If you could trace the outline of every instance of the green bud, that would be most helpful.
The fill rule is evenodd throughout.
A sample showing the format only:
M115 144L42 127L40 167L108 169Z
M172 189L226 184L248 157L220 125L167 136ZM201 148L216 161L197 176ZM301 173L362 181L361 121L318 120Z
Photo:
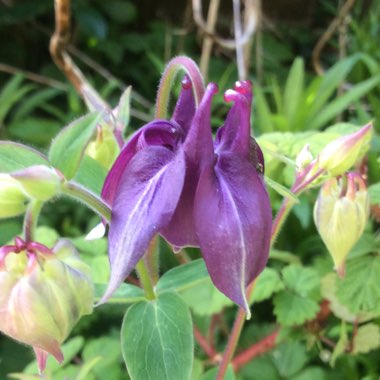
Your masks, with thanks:
M16 216L23 214L26 210L28 203L30 199L27 194L23 189L21 185L13 178L8 174L4 174L0 173L0 218L6 218Z
M44 369L48 354L52 355L60 362L64 359L60 346L82 315L88 314L92 312L94 298L92 282L89 273L89 268L80 259L74 247L68 241L60 240L52 251L37 243L25 243L25 247L15 246L13 252L9 252L10 246L3 247L3 256L0 272L0 330L11 337L19 341L32 346L37 356L40 372Z
M369 198L365 183L359 175L354 173L348 173L345 177L339 178L333 178L325 182L320 191L320 193L314 208L314 220L319 233L322 239L326 245L333 259L337 271L340 276L344 276L345 262L348 254L359 239L363 232L369 216Z
M91 142L88 146L86 150L87 155L94 159L101 165L107 169L110 169L115 160L119 153L120 149L116 139L111 129L111 128L104 126L98 128L96 140Z
M343 136L329 143L320 153L318 157L318 162L319 168L324 169L331 175L334 176L342 175L352 167L358 160L364 156L369 147L369 143L372 137L373 131L372 125L368 124L360 129L356 132L346 136Z
M42 165L37 165L11 174L12 177L18 181L29 196L40 201L46 201L59 194L63 177L61 177L55 169Z

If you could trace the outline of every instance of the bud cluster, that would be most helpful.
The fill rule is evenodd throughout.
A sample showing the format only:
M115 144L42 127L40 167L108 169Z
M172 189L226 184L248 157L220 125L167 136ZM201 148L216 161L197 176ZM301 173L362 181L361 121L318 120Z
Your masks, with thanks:
M82 262L73 246L68 241L60 240L52 250L38 242L25 242L22 238L16 237L13 245L0 247L0 331L21 342L32 346L36 355L40 371L44 370L47 358L50 353L60 362L64 359L60 346L81 316L92 312L94 294L88 266Z

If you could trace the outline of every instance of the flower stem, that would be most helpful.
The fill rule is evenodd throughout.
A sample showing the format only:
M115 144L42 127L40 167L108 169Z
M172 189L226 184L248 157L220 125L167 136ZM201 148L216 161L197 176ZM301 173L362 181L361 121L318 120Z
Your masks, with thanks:
M82 202L87 206L100 215L100 216L110 222L111 216L111 210L109 206L99 197L84 187L74 182L65 182L62 188L62 192L66 195Z
M42 208L43 206L43 202L41 201L36 200L32 200L29 205L26 211L24 219L23 231L24 233L24 238L26 242L29 242L34 240L35 231L37 226L38 219Z
M136 270L138 274L140 281L141 285L143 288L145 292L146 298L149 300L154 300L156 297L153 287L148 268L147 267L144 258L140 260L136 266Z

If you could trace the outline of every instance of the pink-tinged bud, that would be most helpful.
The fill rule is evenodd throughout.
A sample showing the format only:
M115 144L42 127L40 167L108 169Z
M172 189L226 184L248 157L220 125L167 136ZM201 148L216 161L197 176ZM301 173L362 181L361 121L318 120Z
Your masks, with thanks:
M105 126L98 127L97 133L96 140L91 142L88 146L86 150L86 154L98 162L102 166L107 169L110 169L119 153L120 149L117 141L115 137L113 132L110 127L103 125Z
M93 286L89 273L89 268L80 259L74 247L68 241L60 240L52 250L36 242L27 243L18 238L13 247L13 252L9 249L13 246L7 246L0 248L0 314L0 330L11 337L21 342L32 346L36 354L40 372L44 370L49 353L60 362L64 359L60 346L82 315L91 313L94 299Z
M359 159L363 157L369 148L369 144L373 134L373 128L371 124L368 124L360 129L356 132L346 136L343 136L329 143L320 153L318 157L318 163L320 168L325 170L333 176L342 175L352 167Z
M29 196L24 190L18 181L17 181L8 174L4 174L0 173L0 218L6 218L20 215L24 213L30 200Z
M304 169L312 162L314 158L310 150L310 146L309 144L305 144L305 145L297 156L296 159L296 165L297 171L301 172Z
M11 173L11 176L18 181L29 196L40 201L47 201L60 193L61 185L64 179L55 169L42 165L37 165L17 172Z
M320 193L314 208L314 218L319 234L326 245L333 259L337 271L340 276L344 276L345 264L346 258L349 252L359 239L363 232L369 216L369 198L366 186L359 174L353 173L349 173L345 176L340 178L333 178L325 182L320 191Z

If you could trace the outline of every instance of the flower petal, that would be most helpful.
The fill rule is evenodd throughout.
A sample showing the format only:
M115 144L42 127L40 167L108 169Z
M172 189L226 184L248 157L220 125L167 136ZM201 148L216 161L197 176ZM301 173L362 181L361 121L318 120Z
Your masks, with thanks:
M172 148L183 133L181 129L176 124L162 120L157 120L146 125L139 130L131 137L129 141L124 147L112 167L106 178L102 191L102 198L111 205L117 190L122 174L135 154L140 150L147 146L154 145L164 145Z
M232 152L246 158L249 156L250 148L250 122L252 93L252 84L248 81L242 81L235 84L234 90L227 90L224 95L224 99L228 102L233 101L234 103L227 116L224 126L218 130L215 143L217 153L222 152Z
M196 229L202 253L212 280L216 287L229 298L244 308L249 315L249 307L245 295L246 286L253 281L265 267L268 258L272 219L269 198L260 175L249 161L232 154L225 153L219 156L216 166L205 168L201 175L195 198L194 214Z
M176 104L172 119L179 125L182 127L185 133L189 131L195 112L195 101L194 97L192 84L190 79L186 74L182 81L182 87L181 92Z
M194 197L198 181L201 166L210 164L214 161L213 144L210 121L211 101L217 90L216 84L209 84L193 119L184 144L184 148L186 156L186 175L182 193L174 214L168 226L160 231L163 237L177 250L186 246L199 246L198 240L194 225L193 211Z
M121 177L119 186L114 199L109 234L109 253L111 268L110 281L107 290L100 303L105 302L116 289L125 279L145 253L151 240L157 232L168 224L177 205L183 186L185 171L185 161L183 149L179 146L176 152L161 146L149 146L137 153L132 159Z

